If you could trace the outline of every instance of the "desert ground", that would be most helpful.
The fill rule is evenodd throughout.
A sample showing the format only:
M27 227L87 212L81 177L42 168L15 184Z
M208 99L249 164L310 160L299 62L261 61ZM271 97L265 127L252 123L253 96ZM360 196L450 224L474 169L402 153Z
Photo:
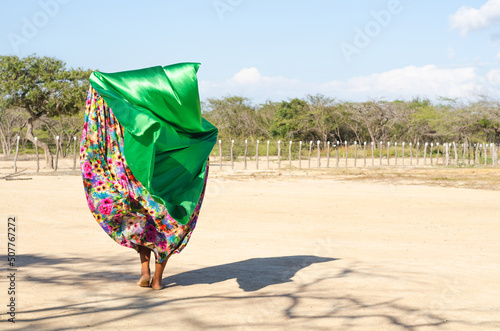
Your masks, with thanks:
M163 278L165 288L159 292L135 285L140 273L137 252L114 243L100 228L88 210L79 172L72 170L72 159L62 160L58 173L44 168L36 174L33 161L18 162L21 175L0 180L0 256L0 328L15 330L163 330L167 329L258 330L500 330L500 169L493 167L377 167L301 169L276 169L276 163L267 171L265 161L259 169L243 170L240 162L233 171L227 161L222 168L213 159L205 201L196 230L184 251L170 259ZM16 216L16 323L8 322L8 307L7 216ZM0 161L0 178L13 172L11 161Z

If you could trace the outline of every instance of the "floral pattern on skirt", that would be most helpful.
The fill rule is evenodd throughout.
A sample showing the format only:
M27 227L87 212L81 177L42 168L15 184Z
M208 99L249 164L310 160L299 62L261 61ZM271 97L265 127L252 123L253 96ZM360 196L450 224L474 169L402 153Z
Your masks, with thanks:
M112 111L106 104L103 98L91 87L88 94L83 132L81 141L80 156L82 175L88 205L97 222L108 235L120 245L138 250L139 245L149 248L154 252L157 263L161 263L172 253L180 253L187 243L195 227L204 195L208 171L208 160L206 170L205 185L198 203L188 222L184 225L177 222L169 214L165 206L154 201L147 189L135 178L125 160L123 150L123 128L117 120Z

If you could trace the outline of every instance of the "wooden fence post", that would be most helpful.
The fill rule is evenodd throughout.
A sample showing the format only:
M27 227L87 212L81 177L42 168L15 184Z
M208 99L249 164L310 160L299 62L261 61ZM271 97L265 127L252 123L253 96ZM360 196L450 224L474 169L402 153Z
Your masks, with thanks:
M219 158L220 160L219 169L222 170L222 151L221 140L219 140L219 152L220 156L219 154L220 157Z
M448 143L448 147L449 159L449 163L451 166L452 162L452 146L456 145L455 144L454 142L452 143Z
M248 141L249 140L245 139L245 144L244 159L244 168L246 171L247 167L247 155L248 145Z
M357 141L354 141L355 151L354 166L355 168L357 165Z
M433 154L432 156L433 152L433 145L434 145L431 141L430 147L431 145L430 150L430 161L432 167L433 164Z
M308 168L311 168L311 161L312 145L313 141L310 141L309 147L308 162Z
M339 143L341 142L337 141L336 148L336 166L338 169L339 165Z
M453 143L455 155L455 165L458 165L458 154L456 144L454 141Z
M54 171L57 171L58 169L58 161L60 148L58 147L60 147L59 140L60 140L59 136L56 136L56 158L55 167Z
M267 153L266 151L267 159L267 169L269 169L269 148L270 142L268 139L267 144Z
M330 158L330 141L327 141L327 168L329 168Z
M348 154L347 147L347 141L345 141L345 166L347 169L347 152Z
M17 173L17 161L19 149L19 144L20 138L19 134L16 139L16 151L14 159L14 173Z
M257 140L256 143L256 169L259 169L259 140Z
M484 165L488 165L488 153L487 144L483 144L484 156Z
M494 165L494 154L493 154L494 152L493 143L490 143L489 145L491 160L491 164Z
M426 165L426 152L428 144L427 141L424 146L424 165Z
M405 166L405 142L402 142L402 166Z
M231 142L231 149L230 153L231 159L231 167L233 171L234 169L234 156L233 152L234 146L234 139L232 139Z
M495 149L495 166L499 165L498 164L498 146L494 145Z
M278 169L280 169L281 165L281 140L278 140Z
M291 168L292 164L292 141L289 141L289 165Z
M389 161L390 155L390 142L388 142L387 145L387 164L389 167L390 163L390 159Z
M468 142L467 145L467 155L468 163L470 166L471 162L471 146ZM472 148L472 153L473 151L473 146Z
M35 148L36 156L37 166L36 171L38 174L39 170L39 157L38 144L38 140L36 136L34 139L35 143Z
M364 167L366 167L366 142L364 142L363 146L364 162Z
M490 150L492 165L493 167L495 164L495 158L494 154L495 150L495 143L490 143Z
M444 161L446 166L450 165L449 164L449 156L448 151L449 153L449 148L448 144L450 143L445 143L444 146L444 151L443 151L445 155L444 157L445 161Z
M299 144L299 169L301 169L301 155L302 141L300 141Z
M74 143L74 154L73 171L77 170L76 169L76 154L77 156L76 149L76 136L73 137Z
M417 142L416 153L416 164L418 167L419 163L419 144L420 146L419 142Z
M384 142L380 141L379 148L379 166L382 166L382 157L383 147L383 143Z
M440 145L438 141L436 144L437 152L436 161L436 165L440 164L439 163L439 156L440 152L439 145Z
M318 162L317 167L320 168L321 166L321 162L320 147L320 140L317 141L318 157Z
M497 158L498 156L496 152L497 150L496 144L494 142L492 145L492 165L495 166L497 165Z
M412 166L413 157L412 152L412 142L409 142L410 158L410 166Z
M372 140L371 145L371 153L372 167L374 166L374 143Z
M395 142L395 165L397 166L398 155L397 150L397 142Z
M475 148L474 155L474 165L478 163L478 155L479 143L475 143L477 144L474 144L474 150Z

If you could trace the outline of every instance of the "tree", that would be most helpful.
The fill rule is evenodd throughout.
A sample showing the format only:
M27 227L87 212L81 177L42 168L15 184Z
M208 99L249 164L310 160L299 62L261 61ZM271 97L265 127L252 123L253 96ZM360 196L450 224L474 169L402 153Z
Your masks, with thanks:
M52 136L55 141L57 141L56 137L59 136L59 147L64 157L67 156L70 147L74 137L81 132L83 126L84 120L84 113L85 112L81 111L74 115L63 115L55 117L42 117L41 120Z
M484 95L478 104L480 111L478 124L483 130L486 136L486 140L491 141L498 143L500 142L500 101L485 96Z
M220 136L228 135L228 138L232 138L254 136L257 134L258 128L255 109L248 98L236 96L228 96L220 99L214 98L210 98L205 102L203 104L203 116L213 124L218 127Z
M0 108L18 107L24 110L29 116L26 122L26 138L34 143L33 127L35 123L45 116L49 118L58 116L76 114L85 104L86 92L88 88L88 80L91 70L75 69L67 69L64 62L55 58L32 55L24 58L20 58L16 56L0 56L0 103ZM52 169L53 157L48 145L40 140L37 145L44 150L48 167Z
M345 105L348 111L346 123L356 135L356 139L361 142L364 133L368 132L371 141L376 142L381 140L384 141L389 137L389 131L393 124L395 116L395 108L393 104L388 102L369 101L359 103L347 102Z
M289 101L289 102L283 100L276 110L273 122L270 131L273 136L283 138L292 138L304 140L308 137L309 131L312 126L311 119L309 116L309 107L306 101L296 98Z
M16 142L17 137L19 133L19 129L23 124L26 120L27 116L22 110L18 108L0 109L0 142L2 147L3 155L6 157L10 155L12 149Z
M256 110L257 127L258 137L256 138L272 138L271 129L272 125L278 108L280 104L279 102L266 101L265 103L260 105Z
M307 100L309 107L309 113L312 119L313 123L312 129L320 140L322 140L324 144L324 148L326 148L327 140L334 137L334 133L339 130L339 123L336 122L335 119L343 116L338 112L339 108L335 104L335 99L326 97L319 94L314 96L310 95L307 96Z

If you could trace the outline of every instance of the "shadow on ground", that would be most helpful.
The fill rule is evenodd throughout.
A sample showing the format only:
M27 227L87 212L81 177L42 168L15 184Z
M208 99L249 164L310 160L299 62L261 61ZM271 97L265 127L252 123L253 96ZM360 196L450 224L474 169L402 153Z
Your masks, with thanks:
M300 270L316 263L322 263L338 260L333 258L328 258L306 255L300 256L291 256L264 258L255 258L237 262L194 270L170 276L163 279L163 283L168 286L188 286L198 284L211 284L220 282L235 278L241 289L247 292L259 290L267 286L289 282L292 282L292 277Z
M379 288L377 281L385 277L395 281L408 281L403 273L391 272L389 276L364 265L354 264L347 267L337 267L337 259L306 255L265 258L256 258L188 271L164 278L167 289L158 292L135 287L132 282L137 276L135 270L128 270L137 259L120 259L105 257L96 259L82 258L62 258L43 255L20 255L18 259L22 276L18 281L26 289L45 291L27 308L19 307L18 322L13 326L13 330L41 329L60 330L129 328L135 325L151 328L162 328L168 323L182 323L184 327L196 329L288 329L301 329L330 330L333 325L341 325L343 330L357 329L371 325L390 325L393 329L412 330L446 328L444 329L500 328L500 322L486 318L480 323L447 317L454 311L404 305L404 298L396 291L390 292ZM360 278L370 282L374 288L383 292L383 297L364 295L362 291L349 291L345 286L355 287ZM62 287L66 290L56 298L50 293L54 286ZM240 288L216 284L234 278ZM200 284L215 284L210 290L198 288ZM0 285L4 287L6 281L1 279ZM193 289L181 290L191 285Z

